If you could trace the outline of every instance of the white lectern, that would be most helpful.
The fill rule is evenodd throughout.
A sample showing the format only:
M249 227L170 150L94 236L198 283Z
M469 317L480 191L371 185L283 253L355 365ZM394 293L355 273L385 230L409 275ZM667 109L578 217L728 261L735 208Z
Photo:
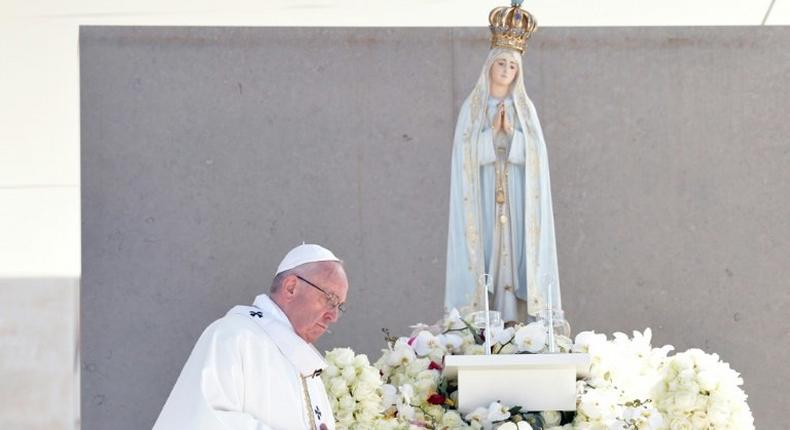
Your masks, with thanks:
M468 413L480 406L487 407L492 401L499 401L508 406L522 406L525 411L569 411L576 410L576 376L583 377L589 372L590 360L589 354L573 353L550 354L457 355L446 355L444 375L450 378L458 377L458 408L461 413Z

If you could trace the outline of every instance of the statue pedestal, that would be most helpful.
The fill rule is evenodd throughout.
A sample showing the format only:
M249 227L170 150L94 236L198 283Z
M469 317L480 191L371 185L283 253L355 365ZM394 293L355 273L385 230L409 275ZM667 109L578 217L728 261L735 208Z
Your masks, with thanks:
M487 407L492 401L499 401L507 406L522 406L525 411L576 411L576 384L577 376L583 376L589 371L590 359L589 354L569 353L550 354L459 355L449 355L445 357L445 376L450 378L457 377L458 383L458 409L463 415L479 407Z

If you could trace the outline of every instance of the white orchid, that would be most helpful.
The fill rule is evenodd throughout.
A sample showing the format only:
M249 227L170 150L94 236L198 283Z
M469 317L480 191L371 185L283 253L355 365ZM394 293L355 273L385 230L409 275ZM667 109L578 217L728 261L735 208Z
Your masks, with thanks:
M381 388L382 394L382 404L384 408L387 408L393 406L397 403L398 399L398 391L396 387L390 384L383 384Z
M503 345L509 343L514 337L515 330L513 327L503 328L504 329L492 328L492 334L491 338L493 343Z
M387 365L394 367L397 366L404 366L416 359L416 355L413 349L406 342L399 339L395 344L394 349L387 354Z
M401 392L403 399L405 403L411 403L415 393L413 386L410 384L406 384L402 386L401 386L399 390Z
M583 353L590 352L590 347L593 345L599 345L607 341L606 335L602 334L597 334L593 331L583 331L576 335L574 344L572 348L572 352Z
M515 333L514 339L513 339L517 349L522 352L526 351L527 352L536 353L540 351L545 347L547 335L545 325L539 322L532 322L518 329Z
M417 356L424 357L431 355L434 350L440 350L443 354L444 348L439 339L428 331L424 330L419 332L417 336L414 339L412 345Z
M441 334L437 337L440 343L448 352L452 352L460 350L460 349L463 344L464 340L462 336L452 333L446 334Z
M487 408L482 407L478 407L464 417L466 421L472 422L473 421L481 422L481 423L489 421L488 418L488 414L489 412Z
M452 308L440 325L445 332L449 330L460 330L466 328L466 324L461 317L460 313L456 308Z
M489 406L488 410L487 419L488 421L493 422L501 421L509 418L511 415L509 411L509 408L503 405L499 402L492 402Z

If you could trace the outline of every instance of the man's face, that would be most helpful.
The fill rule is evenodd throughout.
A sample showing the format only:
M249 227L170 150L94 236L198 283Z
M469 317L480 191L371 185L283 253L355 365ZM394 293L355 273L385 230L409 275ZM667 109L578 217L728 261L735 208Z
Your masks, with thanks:
M337 321L340 315L340 311L336 305L345 303L348 287L348 283L344 270L338 265L336 271L320 276L300 275L303 279L293 275L296 283L293 298L289 307L288 317L297 334L309 343L314 343L327 330L328 326ZM316 285L311 287L310 283Z

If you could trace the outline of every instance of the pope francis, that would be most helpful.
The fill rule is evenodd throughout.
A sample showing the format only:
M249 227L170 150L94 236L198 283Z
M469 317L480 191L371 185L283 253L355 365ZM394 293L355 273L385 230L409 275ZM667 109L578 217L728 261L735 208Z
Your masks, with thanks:
M211 324L200 336L154 426L153 430L203 430L334 429L334 418L319 374L326 365L321 355L312 345L339 316L343 310L348 288L348 281L341 261L330 251L318 245L303 244L290 251L279 265L268 295L259 295L251 306L235 306L223 317Z

